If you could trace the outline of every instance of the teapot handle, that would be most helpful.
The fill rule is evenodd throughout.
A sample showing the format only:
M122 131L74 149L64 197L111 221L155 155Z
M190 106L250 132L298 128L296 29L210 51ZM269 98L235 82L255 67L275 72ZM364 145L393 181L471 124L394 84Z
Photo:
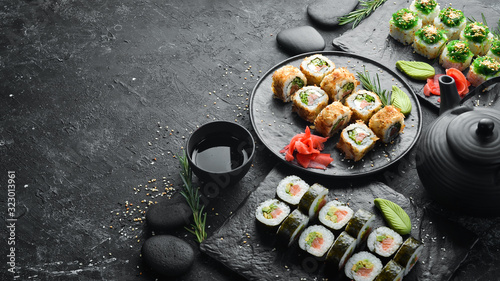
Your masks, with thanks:
M473 96L477 94L475 93L480 93L484 91L487 88L492 85L500 82L500 76L499 76L489 79L481 84L472 91L465 96L460 102L460 104L462 104Z

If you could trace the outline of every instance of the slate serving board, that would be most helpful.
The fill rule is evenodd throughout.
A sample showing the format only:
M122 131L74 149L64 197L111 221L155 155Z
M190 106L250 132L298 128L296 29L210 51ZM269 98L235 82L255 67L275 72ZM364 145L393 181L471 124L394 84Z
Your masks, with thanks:
M251 193L236 212L210 237L199 246L201 250L249 280L321 280L326 277L330 280L348 280L342 272L334 272L323 262L317 260L300 249L296 243L285 249L277 247L274 235L263 230L255 219L254 212L259 203L275 196L275 188L280 180L290 174L290 169L281 164L273 169L255 191ZM385 225L382 215L373 204L373 199L379 197L390 200L400 205L409 215L412 220L412 236L424 242L424 251L422 256L411 272L403 280L449 280L462 261L466 258L469 251L477 241L477 237L467 230L429 211L416 206L407 198L379 182L368 183L350 186L346 185L340 185L326 178L311 177L303 174L303 179L310 184L317 182L324 185L330 189L329 197L348 203L353 210L363 208L377 215L375 226ZM405 234L404 239L409 236Z
M267 71L253 89L250 101L250 114L252 125L258 137L269 150L286 164L307 173L338 178L347 178L364 176L376 173L386 168L400 159L414 146L421 132L422 126L422 114L420 104L417 97L408 84L400 76L377 61L354 54L336 51L324 51L307 53L292 57L279 63ZM389 89L394 85L400 86L408 95L412 104L412 109L409 115L405 119L405 125L404 132L390 144L377 143L373 149L359 161L345 160L344 154L335 147L339 138L338 132L325 143L323 153L329 153L334 160L325 170L319 169L305 169L296 162L289 162L285 160L285 154L280 152L296 134L303 133L306 127L314 124L306 121L293 112L291 103L285 103L278 99L274 98L271 88L273 72L286 65L291 65L299 67L304 58L313 54L321 54L332 60L335 64L336 68L345 67L357 77L357 72L362 72L366 69L372 78L379 76L381 83L386 83ZM361 85L356 89L362 89ZM319 134L313 130L312 133Z
M413 60L426 62L432 65L436 69L436 74L445 73L445 69L440 66L437 60L430 60L420 55L415 53L412 46L405 46L392 38L389 34L389 22L393 13L402 8L409 8L411 1L387 1L359 25L354 29L348 31L333 40L333 45L345 51L354 53L378 60L390 69L398 73L402 73L396 69L395 65L398 60ZM454 8L462 10L466 17L482 21L482 13L484 14L491 31L497 30L497 23L500 17L500 1L476 0L457 0L451 2ZM423 88L426 82L408 78L406 79L413 90L422 100L436 108L441 107L438 101L439 96L426 97L423 93ZM493 105L492 98L495 101L497 90L494 96L487 94L478 94L476 98L470 100L475 105L481 105L488 106ZM449 2L438 1L442 9L450 6ZM475 87L470 87L471 92ZM464 74L467 74L468 70L467 68Z

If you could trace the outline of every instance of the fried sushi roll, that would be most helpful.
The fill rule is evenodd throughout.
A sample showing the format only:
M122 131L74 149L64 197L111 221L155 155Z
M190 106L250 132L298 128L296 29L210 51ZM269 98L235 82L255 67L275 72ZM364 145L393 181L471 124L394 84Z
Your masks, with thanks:
M274 72L272 76L272 85L271 87L275 98L279 98L284 102L289 102L293 94L301 88L307 84L307 79L305 76L298 68L291 65L285 65Z
M418 30L422 27L422 21L417 15L417 14L405 8L403 8L392 15L392 17L389 23L390 30L390 34L394 39L403 44L406 45L413 43L414 39L415 33Z
M325 137L329 137L333 135L337 132L343 129L349 122L351 118L352 112L350 108L337 101L332 103L323 109L318 115L314 122L316 130L320 133Z
M478 22L474 22L467 24L460 34L460 40L467 41L470 49L472 53L476 56L482 56L486 55L491 46L492 41L494 37L487 26L482 23Z
M404 114L401 113L399 109L391 105L385 107L372 116L369 122L369 127L383 143L389 143L395 139L403 130L405 126L404 123Z
M366 90L360 90L355 92L348 96L345 103L353 112L352 116L352 120L361 120L366 123L368 123L369 119L378 111L382 108L382 102L377 94Z
M356 88L360 83L353 74L348 71L346 67L342 67L334 70L330 73L324 77L320 85L323 90L328 94L330 102L337 101L343 102L344 98L356 89Z
M448 38L448 40L455 40L459 39L461 31L465 28L466 23L466 19L462 11L455 9L451 7L447 7L446 9L440 11L439 16L434 19L434 24L437 28L445 31Z
M298 208L299 210L309 216L309 218L315 218L318 214L318 213L326 203L326 198L328 194L328 189L321 185L316 183L310 187L300 200Z
M404 268L393 260L390 260L384 267L381 272L376 278L375 281L399 281L403 279L404 275Z
M304 194L306 193L310 186L303 180L300 177L293 175L286 177L279 182L276 193L277 197L292 206L296 207L299 203Z
M487 56L492 58L499 62L500 62L500 39L499 39L495 41L494 41L491 46L487 54Z
M410 10L416 13L418 17L422 19L422 24L424 25L431 24L433 23L435 18L439 15L440 11L440 7L436 0L414 0L410 5L409 10Z
M357 245L356 243L356 239L347 233L348 232L343 231L337 238L330 249L327 254L327 259L326 257L327 262L336 266L339 270L342 269L347 261L352 255L355 250Z
M328 96L325 91L320 88L316 86L307 86L298 90L292 97L292 111L295 112L302 118L309 122L313 123L317 116L328 104Z
M289 215L290 211L290 207L283 202L276 199L270 199L261 203L257 208L255 214L257 220L266 226L273 227L278 225Z
M308 85L315 85L319 86L325 75L331 72L335 69L335 64L331 60L324 56L320 54L317 54L304 58L300 66L300 69L305 76L306 76Z
M446 46L443 50L441 54L439 59L439 63L446 69L453 68L463 71L468 67L469 67L473 57L473 53L470 50L466 41L453 40L448 42Z
M402 236L396 232L388 227L382 226L374 230L368 237L367 241L367 245L370 251L383 257L389 257L395 253L399 248L403 242Z
M349 280L360 281L374 280L378 274L382 271L383 266L381 261L377 257L370 253L365 251L361 251L353 255L347 262L344 271Z
M334 234L329 230L323 226L319 225L313 225L306 228L302 233L298 241L300 248L305 251L314 256L318 257L322 257L329 250L332 245L334 241Z
M476 87L478 86L487 80L493 77L500 75L500 62L497 61L490 57L484 56L483 57L479 57L475 59L471 65L468 73L467 74L467 80L470 82L472 86ZM486 89L489 90L491 86Z
M408 237L400 248L396 253L393 260L399 264L404 267L404 275L406 276L411 270L418 260L423 251L423 246L422 242L412 237Z
M289 247L298 238L309 222L309 217L301 212L297 209L296 209L287 216L284 220L280 226L277 231L277 241L282 245Z
M379 138L375 134L363 121L357 119L356 123L351 124L343 129L339 140L336 147L342 151L345 155L345 159L352 159L355 161L359 161L374 147L376 142Z
M354 211L349 207L344 205L338 201L334 200L327 203L320 211L318 216L321 223L331 229L335 230L339 230L346 225L348 221L353 217Z
M414 46L415 52L430 59L433 59L438 57L443 47L448 40L444 30L439 30L433 25L426 25L420 29L415 33L414 42Z

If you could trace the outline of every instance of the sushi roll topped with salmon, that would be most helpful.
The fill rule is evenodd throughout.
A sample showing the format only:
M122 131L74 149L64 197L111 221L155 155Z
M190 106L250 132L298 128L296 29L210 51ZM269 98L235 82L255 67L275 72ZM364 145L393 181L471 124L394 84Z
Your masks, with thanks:
M470 50L468 45L466 41L454 40L448 42L446 46L443 50L440 56L439 62L445 69L454 68L458 69L463 72L467 67L469 67L473 57L473 53Z
M499 62L500 62L500 39L495 41L494 41L491 46L487 54L487 56L488 56L494 59Z
M477 56L484 56L488 51L491 45L494 36L486 25L480 22L473 22L466 25L464 29L460 34L460 39L468 42L470 50Z
M446 34L449 40L454 40L459 39L460 32L465 28L466 23L466 19L463 12L460 10L455 9L451 7L447 7L446 9L440 11L439 16L434 19L434 25L439 29L445 30L447 32Z
M482 56L484 57L479 57L474 60L470 67L469 71L467 75L467 79L471 84L471 85L476 87L487 80L493 77L500 75L500 62L499 62L492 58L487 56Z
M410 5L409 9L414 12L418 15L418 17L422 19L422 24L424 25L431 24L435 21L434 20L438 15L440 11L440 7L436 0L414 0Z
M415 51L421 55L426 57L429 59L433 59L439 56L443 46L445 45L448 40L444 30L439 30L433 25L427 25L419 29L415 34L414 43L414 47Z
M396 40L401 43L405 45L411 44L414 40L415 32L422 27L422 19L419 18L416 13L409 10L410 9L403 8L394 13L391 18L389 22L390 28L390 35Z

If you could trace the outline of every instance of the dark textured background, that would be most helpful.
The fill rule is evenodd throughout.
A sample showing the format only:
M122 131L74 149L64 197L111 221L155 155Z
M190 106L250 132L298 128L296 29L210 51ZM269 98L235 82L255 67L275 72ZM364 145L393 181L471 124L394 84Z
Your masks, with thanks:
M275 39L278 32L284 29L304 25L315 25L307 18L306 7L311 1L179 1L137 1L27 0L13 1L1 0L0 11L0 176L2 219L6 220L7 171L16 171L16 266L22 280L164 280L147 270L140 257L142 242L152 234L140 219L148 201L164 201L170 195L180 188L178 156L190 133L198 126L212 120L231 120L250 128L247 99L261 74L290 56L278 47ZM498 219L479 219L450 214L450 218L479 235L480 239L452 280L496 280L500 257L500 226ZM209 235L213 233L264 178L278 160L260 144L254 165L240 184L225 190L202 190L207 204ZM415 151L396 164L375 177L419 204L440 210L427 197L415 172ZM239 280L238 275L225 268L221 264L196 250L196 261L191 271L176 280ZM326 50L334 50L331 41L351 27L346 26L339 29L318 29L327 43ZM7 242L2 239L0 280L10 280L13 276L6 271ZM422 104L424 130L436 116L435 110ZM197 247L192 235L182 229L174 234ZM1 228L3 238L9 234L6 227Z

